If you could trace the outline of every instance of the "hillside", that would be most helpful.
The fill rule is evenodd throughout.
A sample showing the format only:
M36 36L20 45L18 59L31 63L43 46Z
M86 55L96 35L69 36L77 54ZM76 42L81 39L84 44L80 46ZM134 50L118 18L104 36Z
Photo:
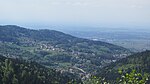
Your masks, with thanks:
M6 58L2 56L0 56L0 84L61 84L59 83L63 84L72 83L76 81L78 83L82 82L81 81L79 78L72 74L68 73L62 73L55 70L46 68L34 62L26 62L22 60Z
M120 70L124 73L128 73L132 71L130 70L136 70L138 72L143 74L146 73L150 75L150 51L146 51L144 52L138 53L127 57L127 58L122 59L114 63L113 63L108 66L104 67L100 72L99 70L99 74L96 75L103 78L107 78L105 79L111 81L117 80L115 79L120 76L118 72L118 70ZM149 82L150 84L150 79Z
M131 52L128 50L122 47L107 43L99 41L95 41L79 38L60 32L52 30L36 30L28 29L13 25L8 25L4 26L0 26L0 54L6 57L13 58L17 58L26 60L31 61L35 61L45 66L54 68L59 70L72 72L73 73L81 73L80 75L86 74L89 73L94 73L93 70L96 71L112 62L114 62L129 55Z

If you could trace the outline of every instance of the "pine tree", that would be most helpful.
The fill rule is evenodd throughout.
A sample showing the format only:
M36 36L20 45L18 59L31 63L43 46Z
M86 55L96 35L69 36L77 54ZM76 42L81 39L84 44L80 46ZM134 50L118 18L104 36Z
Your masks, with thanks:
M2 66L3 76L2 78L3 84L10 84L12 80L14 72L12 65L12 62L7 59L5 59L4 66Z

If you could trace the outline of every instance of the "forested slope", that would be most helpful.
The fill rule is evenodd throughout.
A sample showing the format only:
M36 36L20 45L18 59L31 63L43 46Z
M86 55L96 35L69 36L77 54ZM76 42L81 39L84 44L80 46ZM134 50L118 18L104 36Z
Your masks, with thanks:
M96 71L105 66L109 64L127 56L132 53L129 50L122 47L107 43L99 41L95 41L79 38L60 32L52 30L36 30L28 29L13 25L7 25L5 26L0 26L0 54L6 57L22 59L30 61L35 61L45 66L55 68L60 70L64 70L75 73L83 73L79 75L89 73L93 73L93 70ZM85 72L81 72L81 71L81 70Z
M6 58L2 56L0 56L0 84L65 84L70 83L70 84L75 82L77 83L81 83L81 82L80 78L75 76L75 75L68 73L62 73L59 71L57 71L53 69L45 68L45 67L38 64L34 62L25 62L24 60L14 59Z
M140 52L136 54L130 56L126 58L120 60L114 63L110 64L111 65L104 67L101 71L100 69L99 74L96 75L99 77L101 77L106 79L107 80L115 81L116 79L117 78L121 76L118 72L121 71L123 73L129 73L133 71L131 70L135 70L135 71L144 75L145 73L149 75L150 77L150 51L146 51L144 52Z

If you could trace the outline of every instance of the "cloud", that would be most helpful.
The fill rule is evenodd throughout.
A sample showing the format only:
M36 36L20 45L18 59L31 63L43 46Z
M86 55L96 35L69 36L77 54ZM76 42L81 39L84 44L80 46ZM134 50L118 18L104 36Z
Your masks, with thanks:
M93 25L106 24L128 24L132 22L135 23L140 24L149 23L150 21L150 0L0 0L0 13L1 11L0 18L0 22L5 21L20 22L24 23L28 22L55 23L66 23L70 24L72 23L85 24L89 25L89 24Z
M131 4L131 8L136 8L134 9L138 8L136 9L142 9L144 7L140 5L134 5L136 4L132 5Z

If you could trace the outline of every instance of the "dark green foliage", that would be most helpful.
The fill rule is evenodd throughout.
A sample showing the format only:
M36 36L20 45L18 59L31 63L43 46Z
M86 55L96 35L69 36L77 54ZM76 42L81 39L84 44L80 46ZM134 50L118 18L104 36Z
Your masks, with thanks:
M148 78L150 75L146 73L142 74L143 73L137 73L136 70L132 70L132 71L127 73L123 73L122 70L118 70L119 75L120 74L118 78L114 78L117 80L109 81L104 78L93 76L83 82L85 84L149 84L148 80L150 79Z
M110 84L106 82L104 78L93 76L83 82L85 84Z
M76 81L77 83L81 83L81 80L74 75L69 73L61 73L51 69L46 68L36 63L32 62L26 62L22 60L12 59L8 59L4 57L0 56L0 84L65 84L71 81L72 82Z
M148 80L149 74L145 73L144 74L140 73L137 73L136 70L133 70L129 73L123 73L122 70L120 70L118 71L121 76L119 79L118 77L116 83L121 84L144 84L148 83L148 82L149 78Z
M112 81L116 80L116 78L120 77L120 74L118 73L118 69L123 71L121 72L124 73L129 73L130 75L130 71L132 74L132 70L136 70L137 73L141 73L143 76L146 72L149 76L150 74L150 51L146 51L144 52L138 53L130 56L126 58L120 60L114 63L110 64L110 65L105 67L101 70L100 70L98 75L96 75L104 78L107 80ZM149 79L148 82L150 82Z

